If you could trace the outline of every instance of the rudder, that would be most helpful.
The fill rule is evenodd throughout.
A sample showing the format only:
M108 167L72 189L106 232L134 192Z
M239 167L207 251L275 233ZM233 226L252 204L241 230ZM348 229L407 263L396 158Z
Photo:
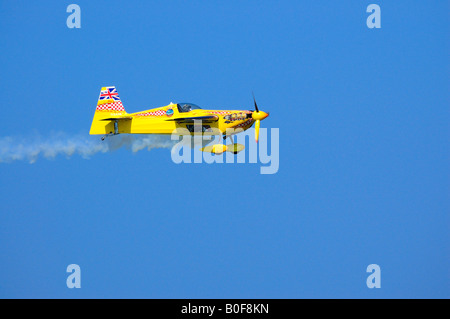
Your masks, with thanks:
M115 86L110 86L108 87L102 87L99 96L96 109L93 120L91 125L90 134L108 134L114 131L114 123L105 119L113 117L122 116L127 114L120 98L117 90Z

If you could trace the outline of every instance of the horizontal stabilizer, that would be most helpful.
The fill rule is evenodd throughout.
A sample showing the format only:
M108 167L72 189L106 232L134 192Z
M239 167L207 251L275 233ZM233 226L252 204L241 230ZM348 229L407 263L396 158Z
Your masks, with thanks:
M109 121L124 120L130 120L133 118L131 117L113 117L109 118L101 119L101 121Z

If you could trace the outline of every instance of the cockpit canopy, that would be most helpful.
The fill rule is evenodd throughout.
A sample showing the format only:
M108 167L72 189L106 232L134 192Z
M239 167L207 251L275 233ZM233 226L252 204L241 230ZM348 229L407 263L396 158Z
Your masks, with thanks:
M201 109L200 107L192 103L186 103L182 102L184 103L178 103L177 106L180 113L187 112L189 112L196 109Z

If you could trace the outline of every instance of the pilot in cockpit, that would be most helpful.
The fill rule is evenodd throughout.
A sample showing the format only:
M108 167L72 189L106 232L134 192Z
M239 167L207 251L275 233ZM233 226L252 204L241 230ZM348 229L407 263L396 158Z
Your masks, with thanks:
M202 109L200 107L194 104L190 103L178 103L178 109L180 113L189 112L192 110L198 109Z

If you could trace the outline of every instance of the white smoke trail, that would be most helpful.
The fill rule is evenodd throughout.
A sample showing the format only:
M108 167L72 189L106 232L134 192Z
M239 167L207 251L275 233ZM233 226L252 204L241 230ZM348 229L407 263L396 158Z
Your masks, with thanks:
M172 141L170 135L165 136L161 135L120 135L107 137L105 141L101 141L100 136L79 135L69 136L64 133L54 133L46 138L36 135L27 138L21 137L0 137L0 163L7 163L20 160L25 160L33 163L40 157L48 159L53 159L59 155L64 155L67 157L77 154L83 158L87 159L97 153L104 153L124 147L136 152L146 148L150 150L154 148L170 148L178 141Z

